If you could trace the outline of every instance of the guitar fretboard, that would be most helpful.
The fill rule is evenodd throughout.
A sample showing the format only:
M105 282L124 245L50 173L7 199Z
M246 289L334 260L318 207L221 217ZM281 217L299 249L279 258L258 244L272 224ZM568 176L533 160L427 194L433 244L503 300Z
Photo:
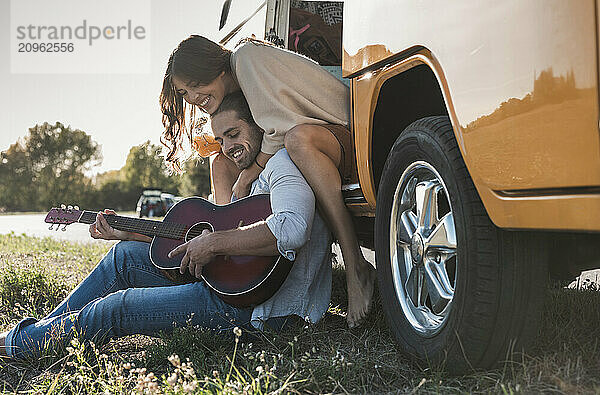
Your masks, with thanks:
M104 217L112 227L119 230L143 234L151 237L156 236L172 239L180 240L184 238L188 228L186 225L179 224L160 221L142 219L108 214L103 214ZM96 212L88 211L84 211L78 222L88 224L94 223L96 219Z

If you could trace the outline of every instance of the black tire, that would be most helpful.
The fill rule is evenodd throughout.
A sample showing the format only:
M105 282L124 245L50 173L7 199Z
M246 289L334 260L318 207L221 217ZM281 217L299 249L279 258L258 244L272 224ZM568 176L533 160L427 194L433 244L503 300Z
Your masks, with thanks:
M488 369L530 344L537 332L547 281L547 265L542 237L530 232L512 232L499 229L490 220L465 166L448 117L440 116L421 119L408 126L397 139L385 163L377 196L375 236L376 258L380 292L389 325L401 347L405 352L431 364L442 365L452 373L459 374L478 369ZM414 284L397 280L395 285L390 251L392 247L390 228L396 189L401 190L400 181L416 162L425 162L436 170L441 179L454 221L455 241L454 270L447 270L449 278L453 276L454 286L453 297L446 307L444 319L437 329L424 333L408 319L400 302L398 283L407 289ZM396 247L401 254L419 258L418 249L413 255L412 249L417 239L408 250ZM405 295L403 303L414 300ZM404 261L404 270L411 265ZM452 266L449 258L445 266Z

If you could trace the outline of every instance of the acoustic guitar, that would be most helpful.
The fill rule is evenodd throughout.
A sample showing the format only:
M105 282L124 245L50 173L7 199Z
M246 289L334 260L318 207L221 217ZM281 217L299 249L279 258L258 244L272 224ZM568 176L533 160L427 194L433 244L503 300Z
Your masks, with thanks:
M103 214L108 223L115 229L138 233L153 237L150 248L150 259L155 266L163 270L172 270L179 269L183 253L170 259L167 254L178 246L198 236L206 229L212 231L227 230L265 220L271 213L269 194L260 194L244 198L227 205L219 206L199 197L191 197L180 201L169 210L162 221L142 219L116 215ZM282 256L265 257L261 256L218 256L202 268L202 280L225 302L238 307L254 306L268 300L283 284L293 264ZM63 225L63 231L68 224L77 223L94 224L97 212L62 206L61 208L51 208L45 219L45 223Z

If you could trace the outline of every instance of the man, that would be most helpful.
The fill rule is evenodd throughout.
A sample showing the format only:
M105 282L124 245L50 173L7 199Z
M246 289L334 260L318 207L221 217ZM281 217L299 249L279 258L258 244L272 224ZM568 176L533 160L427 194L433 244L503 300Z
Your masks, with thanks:
M18 323L11 331L0 336L0 355L6 355L10 358L20 358L36 354L47 345L67 341L76 333L85 340L91 340L101 343L110 339L132 334L154 335L161 331L172 331L174 324L184 325L191 320L191 324L218 330L228 330L236 326L262 329L264 322L275 329L280 328L285 317L295 315L313 323L319 320L327 310L331 293L330 236L325 224L315 211L315 198L310 188L284 149L273 156L252 186L251 194L269 193L273 214L263 221L227 231L206 232L171 251L170 256L183 255L180 270L199 277L203 266L218 255L283 255L294 263L286 281L272 298L254 308L237 308L222 301L202 282L178 285L151 264L148 253L150 237L112 229L100 213L90 229L91 237L122 240L113 247L92 272L55 310L42 320L27 318ZM212 121L215 138L221 145L223 153L241 169L253 164L261 146L262 131L253 121L247 104L240 92L224 99Z

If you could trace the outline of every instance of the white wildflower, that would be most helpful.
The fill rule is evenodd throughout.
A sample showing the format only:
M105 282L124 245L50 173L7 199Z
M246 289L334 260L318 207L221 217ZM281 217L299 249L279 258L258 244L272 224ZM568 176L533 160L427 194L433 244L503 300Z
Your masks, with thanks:
M181 365L181 361L178 355L175 354L168 357L169 363L170 361L172 365L176 367L180 367Z
M239 327L235 327L233 330L233 334L234 333L236 337L238 337L242 336L242 331Z

